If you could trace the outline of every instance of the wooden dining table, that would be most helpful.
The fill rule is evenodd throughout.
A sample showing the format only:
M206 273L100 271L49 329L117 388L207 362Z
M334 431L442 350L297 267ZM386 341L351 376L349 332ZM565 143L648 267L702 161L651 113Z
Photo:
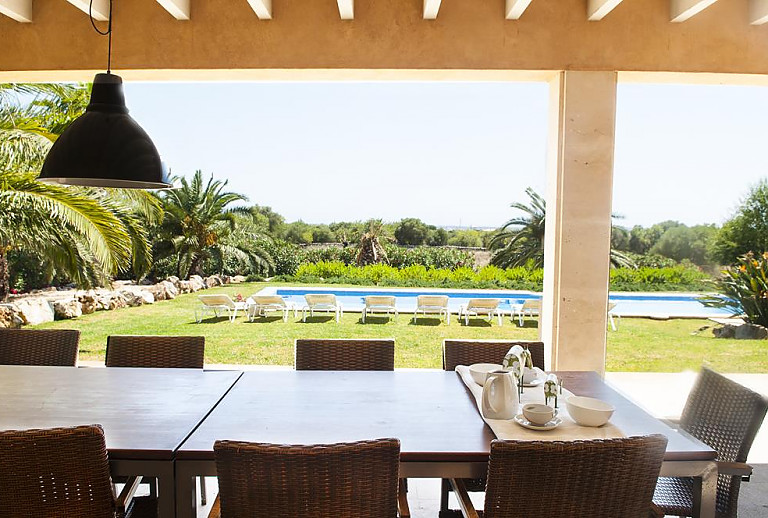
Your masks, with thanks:
M242 373L238 371L205 372L201 370L178 369L87 368L24 366L0 366L0 430L60 427L99 423L104 429L112 476L142 475L158 478L158 509L161 518L172 518L175 513L175 482L174 459L176 450L239 378Z
M290 444L312 444L392 437L401 441L401 476L411 478L477 478L485 475L493 433L480 416L474 399L454 371L403 371L383 372L299 371L247 371L176 451L176 518L195 517L196 493L195 476L216 476L213 445L219 439ZM570 392L604 399L617 407L611 421L628 436L660 433L668 437L669 441L661 475L697 477L696 514L705 518L714 518L717 473L714 450L684 432L678 432L650 415L609 386L595 372L560 372Z

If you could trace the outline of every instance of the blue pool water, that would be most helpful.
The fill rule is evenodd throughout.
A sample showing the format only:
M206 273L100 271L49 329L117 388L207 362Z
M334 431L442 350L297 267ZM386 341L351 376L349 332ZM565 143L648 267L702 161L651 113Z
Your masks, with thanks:
M511 311L517 306L522 305L526 299L539 299L542 294L533 292L504 290L449 290L422 288L409 289L399 288L347 288L269 287L262 290L259 294L277 294L301 307L305 304L304 295L308 293L334 293L345 311L361 311L364 305L363 297L370 295L389 295L397 297L397 307L402 312L411 312L416 308L416 295L449 295L449 309L457 314L459 306L474 298L497 298L501 300L500 309ZM733 314L725 309L707 307L697 300L698 294L669 294L617 292L610 294L609 300L616 303L614 314L624 316L693 318L728 317Z

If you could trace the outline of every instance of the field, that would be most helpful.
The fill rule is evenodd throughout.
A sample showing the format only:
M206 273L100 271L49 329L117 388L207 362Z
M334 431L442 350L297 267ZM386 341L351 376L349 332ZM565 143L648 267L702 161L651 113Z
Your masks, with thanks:
M277 316L251 322L239 316L233 324L223 318L206 320L198 325L194 319L194 310L199 304L195 294L186 294L172 301L159 302L153 305L96 313L75 319L43 324L37 328L73 328L82 330L80 360L103 361L107 335L114 334L204 335L206 339L206 364L246 364L289 365L293 364L293 339L298 338L394 338L396 342L396 367L441 368L441 341L446 338L495 339L515 339L536 340L538 333L533 320L521 329L507 318L502 327L476 319L466 327L453 317L450 326L436 319L421 319L415 325L410 322L410 315L402 314L395 323L378 317L362 325L359 313L346 313L339 325L330 317L321 316L302 324L300 316L285 323ZM714 339L710 329L698 330L713 323L703 320L683 319L664 321L623 318L617 332L608 330L607 371L670 372L697 370L703 363L723 372L738 372L751 373L768 372L768 340L736 340ZM250 283L217 288L205 292L250 295L271 284L267 283Z

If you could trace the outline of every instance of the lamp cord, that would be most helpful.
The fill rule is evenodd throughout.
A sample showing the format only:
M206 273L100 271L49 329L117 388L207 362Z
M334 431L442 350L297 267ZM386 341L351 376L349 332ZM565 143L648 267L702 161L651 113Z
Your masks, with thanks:
M108 54L107 73L110 74L111 72L111 62L112 40L112 16L113 0L109 0L109 9L108 26L106 32L102 32L96 25L92 14L93 0L90 0L89 7L89 17L91 24L96 32L101 35L104 35L108 36Z

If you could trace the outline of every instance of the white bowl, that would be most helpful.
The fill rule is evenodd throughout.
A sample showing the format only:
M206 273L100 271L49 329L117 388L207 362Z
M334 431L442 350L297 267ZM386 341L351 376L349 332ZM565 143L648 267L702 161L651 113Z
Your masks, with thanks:
M578 424L583 426L598 427L603 425L608 422L616 408L610 404L595 398L580 396L570 396L566 401L566 407L571 418Z
M483 387L488 373L493 371L502 369L502 364L497 364L477 363L469 366L469 370L472 377L475 382Z
M555 412L553 408L542 404L525 404L522 409L523 416L530 422L536 425L542 426L547 424L555 416Z

